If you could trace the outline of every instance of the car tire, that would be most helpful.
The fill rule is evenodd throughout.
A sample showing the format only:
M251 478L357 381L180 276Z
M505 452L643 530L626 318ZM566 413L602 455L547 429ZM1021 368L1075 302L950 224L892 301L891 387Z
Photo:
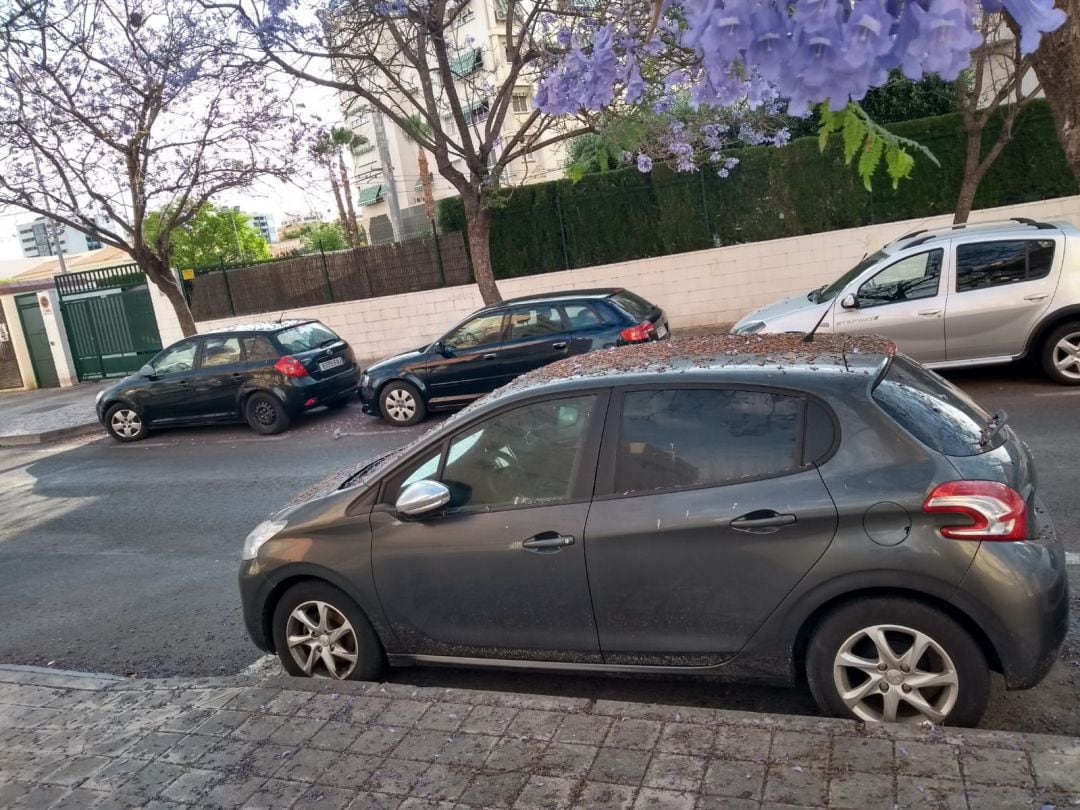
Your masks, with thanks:
M108 408L105 415L105 425L107 433L116 440L122 442L131 442L140 440L146 437L149 431L140 413L134 408L124 403L117 403Z
M387 670L386 656L376 633L364 613L352 599L338 588L321 581L310 580L299 583L286 591L276 605L272 620L272 633L275 649L286 671L292 676L333 678L339 680L379 680ZM305 635L312 639L311 643L299 642L290 647L288 639L291 635L294 639ZM336 633L342 633L336 640L330 641ZM330 663L336 668L331 673Z
M264 392L257 392L250 395L244 405L244 413L247 424L258 433L265 435L274 435L287 429L290 423L290 419L283 404L277 397L272 394Z
M1080 352L1080 321L1073 321L1062 325L1051 331L1043 342L1041 352L1041 362L1045 374L1056 383L1067 385L1080 385L1080 358L1072 352ZM1070 359L1076 361L1062 369L1058 364Z
M895 722L919 723L927 721L957 726L973 726L979 721L989 701L990 675L985 655L970 634L947 614L914 599L893 597L860 599L842 605L825 616L809 640L806 657L806 676L812 693L820 709L826 714L872 722L888 719ZM924 651L914 663L907 656L918 642ZM890 652L882 652L882 639Z
M389 383L382 389L379 400L380 412L386 420L397 426L409 426L417 424L426 417L426 406L417 388L408 382L397 380Z

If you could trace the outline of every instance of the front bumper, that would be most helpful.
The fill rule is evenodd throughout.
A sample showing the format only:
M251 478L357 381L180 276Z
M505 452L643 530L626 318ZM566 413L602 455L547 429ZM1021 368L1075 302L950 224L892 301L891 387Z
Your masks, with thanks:
M343 397L352 395L358 386L361 371L355 366L339 374L319 380L309 377L295 379L282 391L286 408L292 416Z
M273 639L269 637L266 609L273 585L258 569L258 560L242 560L239 575L239 584L244 624L250 638L257 647L267 653L274 653Z

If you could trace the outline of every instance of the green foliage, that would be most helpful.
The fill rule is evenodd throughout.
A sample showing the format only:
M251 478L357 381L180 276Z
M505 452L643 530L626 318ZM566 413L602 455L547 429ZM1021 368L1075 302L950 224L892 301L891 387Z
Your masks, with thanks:
M679 175L659 166L645 176L634 167L585 176L577 183L561 180L518 187L492 215L491 253L497 279L707 248L952 213L963 177L965 137L959 114L893 124L889 128L899 139L923 144L940 160L940 167L920 156L911 166L911 151L871 143L867 159L876 165L870 192L845 160L844 138L829 138L823 152L816 138L800 138L782 148L752 147L729 152L741 162L726 180L709 171ZM981 183L975 203L977 209L1077 194L1077 185L1067 166L1046 103L1035 102L1019 116L1015 137ZM437 220L442 231L464 230L465 219L459 198L440 200ZM988 145L997 137L1001 122L995 119L983 133ZM867 154L865 136L850 156L852 161ZM894 190L892 182L909 177Z
M623 150L609 138L597 133L588 133L572 140L569 145L566 175L572 182L579 182L586 174L601 173L614 170L623 166L622 154Z
M308 231L302 236L301 253L305 254L343 250L347 248L347 242L339 222L321 222L319 223L311 223Z
M248 215L228 209L219 209L207 204L184 226L173 231L170 237L171 263L179 269L208 267L266 260L272 258L268 245L259 231L252 226ZM144 233L148 242L154 243L160 228L163 211L149 213L144 224Z
M936 166L941 166L931 151L917 142L886 129L871 119L858 103L852 102L841 112L831 112L827 103L820 105L818 112L821 122L818 136L819 148L824 152L832 134L839 131L842 136L845 165L850 165L856 154L861 152L857 166L857 172L867 191L872 191L872 179L884 158L893 189L897 188L900 180L909 178L916 163L907 150L918 151Z

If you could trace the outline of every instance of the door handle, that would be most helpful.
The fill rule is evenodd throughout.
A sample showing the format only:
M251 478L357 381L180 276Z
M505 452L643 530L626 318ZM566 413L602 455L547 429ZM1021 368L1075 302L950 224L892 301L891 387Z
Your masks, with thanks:
M568 535L563 535L556 532L544 532L522 542L522 547L531 550L554 550L575 544L575 537Z
M738 531L755 532L762 531L769 533L782 527L795 524L797 520L795 514L783 514L770 510L758 510L731 520L730 526Z
M933 309L931 310L924 310L917 313L919 317L935 317L941 315L941 309Z
M552 348L558 350L564 349L568 345L566 341L560 341L552 344Z
M491 352L493 353L487 353L482 355L482 359L487 360L493 360L497 358L497 353Z
M1024 296L1024 301L1035 302L1041 301L1048 297L1049 293L1037 293Z
M187 380L178 380L176 384L180 387L189 387L191 383Z
M224 379L216 378L210 381L210 386L219 387L225 383Z

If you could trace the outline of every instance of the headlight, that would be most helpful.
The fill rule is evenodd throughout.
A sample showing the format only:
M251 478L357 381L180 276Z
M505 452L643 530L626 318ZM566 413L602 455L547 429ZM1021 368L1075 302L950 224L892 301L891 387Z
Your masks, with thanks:
M764 329L766 323L759 321L754 321L735 327L732 331L733 334L742 335L747 335L754 334Z
M242 560L254 560L261 546L283 529L286 525L285 520L265 520L253 529L245 539L242 551Z

